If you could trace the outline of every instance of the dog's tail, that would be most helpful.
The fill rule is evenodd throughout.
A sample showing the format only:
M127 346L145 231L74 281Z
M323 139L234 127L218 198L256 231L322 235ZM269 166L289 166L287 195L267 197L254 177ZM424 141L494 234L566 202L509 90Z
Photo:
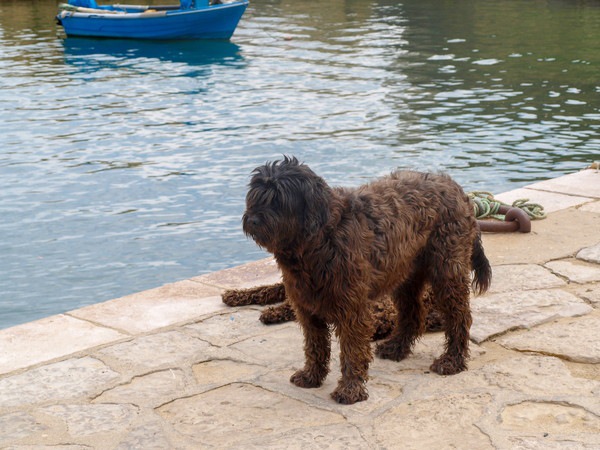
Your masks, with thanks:
M473 244L473 250L471 260L472 269L474 272L473 289L477 294L481 294L487 291L490 286L492 278L492 270L483 248L481 237L481 233L478 229L477 237Z

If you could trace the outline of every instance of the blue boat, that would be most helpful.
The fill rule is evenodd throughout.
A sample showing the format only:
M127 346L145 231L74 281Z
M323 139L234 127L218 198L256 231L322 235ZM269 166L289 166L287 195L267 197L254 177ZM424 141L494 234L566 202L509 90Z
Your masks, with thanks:
M67 36L101 37L107 38L160 39L230 39L248 5L248 0L237 0L223 4L218 0L212 4L207 0L182 0L180 5L157 6L127 5L97 5L95 0L70 0L68 4L61 4L56 18L59 25L62 25Z

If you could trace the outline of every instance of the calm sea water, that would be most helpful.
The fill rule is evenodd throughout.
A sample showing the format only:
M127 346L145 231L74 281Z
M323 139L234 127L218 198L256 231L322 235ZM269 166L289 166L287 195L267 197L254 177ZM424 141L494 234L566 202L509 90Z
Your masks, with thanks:
M600 157L600 3L596 1L475 1L397 0L297 1L253 0L231 42L177 43L66 39L54 22L57 1L0 0L0 328L21 323L266 256L241 233L240 219L249 171L265 161L293 153L334 184L357 184L397 167L447 171L469 190L484 189L498 193L540 180L579 170Z

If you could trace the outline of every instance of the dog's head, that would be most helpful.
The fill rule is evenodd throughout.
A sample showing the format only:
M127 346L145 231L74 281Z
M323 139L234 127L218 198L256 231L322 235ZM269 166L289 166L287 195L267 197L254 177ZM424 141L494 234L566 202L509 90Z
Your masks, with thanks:
M298 162L297 158L285 156L283 160L271 162L257 168L253 171L246 199L246 210L243 215L243 229L246 235L252 237L257 244L272 253L277 253L294 251L300 243L312 236L324 226L328 218L330 189L324 180L318 176L307 166Z

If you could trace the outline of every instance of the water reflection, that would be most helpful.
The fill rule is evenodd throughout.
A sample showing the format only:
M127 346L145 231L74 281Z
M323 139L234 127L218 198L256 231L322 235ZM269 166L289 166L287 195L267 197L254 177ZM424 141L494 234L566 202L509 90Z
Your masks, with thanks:
M244 61L240 46L229 41L154 41L115 39L101 39L69 37L62 40L66 63L75 66L84 71L90 71L121 66L125 60L148 59L184 64L190 67L199 68L203 66L218 65L243 67ZM192 71L187 71L186 76L196 76L200 74Z

